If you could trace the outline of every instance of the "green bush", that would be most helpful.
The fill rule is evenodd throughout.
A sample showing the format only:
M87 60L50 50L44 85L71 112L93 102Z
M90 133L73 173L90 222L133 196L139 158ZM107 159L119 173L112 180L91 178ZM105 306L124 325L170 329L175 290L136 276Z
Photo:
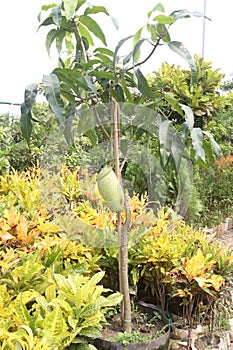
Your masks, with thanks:
M199 192L201 195L201 199L203 206L201 213L201 215L196 223L200 226L214 227L224 222L226 218L233 215L233 155L228 155L215 162L213 168L213 172L209 173L205 169L199 170L198 177L196 180L196 182Z

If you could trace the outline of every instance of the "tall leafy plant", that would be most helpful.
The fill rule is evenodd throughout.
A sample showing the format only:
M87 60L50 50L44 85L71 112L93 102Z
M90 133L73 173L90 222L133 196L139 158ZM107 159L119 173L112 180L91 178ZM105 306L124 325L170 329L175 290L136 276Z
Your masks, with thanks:
M109 17L108 11L102 6L90 6L86 0L64 1L57 6L53 4L42 7L41 17L44 12L49 11L49 16L40 22L40 27L52 27L46 36L46 45L48 52L55 41L59 57L59 64L50 75L44 75L41 87L51 108L59 120L60 127L69 145L74 143L72 124L75 115L79 115L78 131L88 136L94 148L99 139L105 138L114 143L114 158L115 170L119 181L121 181L121 172L123 164L119 164L119 153L124 153L126 158L131 146L130 142L119 143L119 137L123 132L127 136L127 127L133 123L126 123L126 132L124 128L125 117L121 110L121 102L140 107L145 105L155 109L157 101L163 97L163 93L154 90L149 84L140 67L147 62L161 45L166 45L188 62L191 73L190 85L195 82L197 75L197 67L188 50L182 43L171 39L169 32L170 27L179 20L192 16L202 17L202 14L185 10L175 11L166 16L164 6L159 2L148 14L148 22L133 35L123 39L118 44L114 52L108 49L106 39L102 29L94 19L98 13ZM144 130L149 134L150 129L157 133L160 146L160 157L164 166L172 158L178 170L184 150L187 145L187 155L196 161L205 162L206 158L205 150L212 151L208 143L204 144L204 134L202 129L194 126L194 119L192 110L188 107L177 103L177 107L184 116L183 130L177 129L173 123L166 118L154 113L148 116L135 116L133 131ZM39 88L34 85L26 87L25 94L25 100L22 105L21 124L22 133L29 144L33 122L31 112ZM105 127L105 120L101 120L98 109L104 103L109 103L114 105L113 119L107 114L110 127ZM127 235L127 226L121 228L121 208L118 217L118 233L124 233L124 240ZM127 259L123 258L119 265L121 277L127 269ZM128 54L122 56L122 48L131 41L133 46ZM122 286L124 300L128 299L129 292L127 284ZM147 57L143 57L143 49L146 44L151 48ZM125 330L129 330L130 316L123 325ZM125 303L124 310L129 316L129 303ZM102 43L103 47L96 47L95 42L96 38ZM212 137L208 135L214 146L218 149ZM131 116L136 113L134 107L130 112ZM126 203L122 209L128 210ZM120 253L120 259L126 255ZM119 240L120 249L123 243ZM111 127L117 124L117 129ZM124 284L125 279L120 282Z

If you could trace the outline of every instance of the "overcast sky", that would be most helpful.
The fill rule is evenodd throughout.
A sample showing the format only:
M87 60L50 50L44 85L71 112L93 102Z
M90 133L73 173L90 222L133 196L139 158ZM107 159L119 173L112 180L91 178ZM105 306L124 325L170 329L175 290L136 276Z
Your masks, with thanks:
M0 15L0 42L1 46L0 63L0 101L20 103L23 101L24 89L28 84L41 81L44 74L49 74L56 65L56 56L48 57L45 47L45 38L48 28L37 31L38 24L37 17L42 4L48 4L52 2L47 0L2 0ZM229 0L206 0L206 14L212 21L206 21L205 32L205 45L204 56L205 60L213 62L213 68L218 68L228 76L233 71L232 48L232 24L233 2ZM119 24L119 32L117 32L109 18L101 18L100 25L104 27L109 47L113 49L118 41L128 35L133 34L146 23L148 11L152 9L159 1L149 0L91 0L92 4L104 5L112 16L116 18ZM172 40L182 41L192 54L202 54L203 34L203 21L200 17L179 21L172 26ZM204 0L161 0L167 15L174 10L186 8L193 11L204 12ZM167 49L163 48L147 63L146 71L158 69L162 61L183 65L183 60ZM11 112L13 107L0 105L0 113Z

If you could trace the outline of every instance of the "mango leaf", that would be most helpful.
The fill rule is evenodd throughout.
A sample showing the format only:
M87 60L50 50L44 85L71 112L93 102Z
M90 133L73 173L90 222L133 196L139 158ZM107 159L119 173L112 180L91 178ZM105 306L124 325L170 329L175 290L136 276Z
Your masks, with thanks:
M41 29L39 28L43 26L47 26L53 24L54 24L53 18L50 16L44 20L38 27L37 30Z
M199 158L205 162L205 154L203 146L203 134L201 129L199 128L193 128L191 131L192 144L195 152L195 157L198 161Z
M90 34L89 29L88 31L84 25L81 24L83 23L79 23L79 32L81 36L82 37L86 38L89 44L89 45L94 46L94 42L92 36Z
M155 21L161 24L170 24L174 23L175 20L173 16L159 15L158 15L152 19L154 20L152 21Z
M66 33L65 30L61 30L63 29L57 31L56 40L56 47L59 54L61 53L62 49L62 44Z
M134 49L141 38L141 34L143 29L143 27L139 29L135 34L133 40L133 47ZM137 55L134 51L134 61L137 62L140 56L140 51L138 47L138 50Z
M214 150L217 156L219 157L223 154L222 153L221 149L219 145L215 140L213 136L210 132L206 131L203 130L203 132L202 130L203 134L207 136L210 140Z
M151 36L151 40L155 43L157 41L158 35L157 26L153 24L149 24L148 22L147 26L147 30L150 34Z
M192 16L199 17L203 17L203 13L196 11L190 11L186 9L181 10L175 11L171 13L171 16L173 16L175 20L186 18L188 18Z
M167 102L170 104L171 108L182 116L183 116L182 108L181 107L178 100L171 94L173 93L164 93L163 95Z
M111 18L113 24L117 31L118 29L119 31L119 25L117 19L115 17L111 16L110 18Z
M49 31L46 37L46 49L48 53L49 57L50 55L50 49L53 42L56 38L57 34L57 30L55 29L53 29Z
M20 126L23 137L24 137L28 144L30 143L30 137L32 132L32 128L31 117L32 117L31 112L32 107L35 101L35 99L37 95L37 86L33 85L30 85L26 87L24 95L24 103L22 103L21 108Z
M173 124L170 120L164 120L161 124L159 128L159 134L160 148L160 152L164 166L166 165L169 157L171 153L171 148L173 139L173 135L175 131Z
M113 51L107 48L101 47L97 48L96 48L94 52L98 52L109 56L113 57L114 55Z
M176 131L173 134L171 149L172 154L175 164L177 170L179 169L181 160L183 155L184 147L185 149L185 144L180 134Z
M81 16L79 19L80 22L85 26L99 39L103 42L103 44L107 46L106 39L104 34L101 28L97 23L97 22L90 17L88 16Z
M52 74L48 75L44 75L42 81L44 85L45 93L47 99L49 103L51 108L57 117L63 129L64 127L64 105L62 100L60 96L60 83L56 75L55 74Z
M170 35L165 25L160 23L156 26L157 34L161 36L163 41L167 43L171 41Z
M109 15L109 14L105 7L101 6L91 6L93 7L89 7L85 10L84 15L92 14L101 13L99 12L105 13L108 17Z
M94 76L98 78L113 80L115 79L115 75L114 73L98 70L99 71L95 70L93 72L92 70L89 74L89 76Z
M192 110L189 106L185 105L181 105L182 110L185 112L185 118L186 122L185 122L190 130L192 130L194 125L194 115Z
M158 3L152 10L147 13L148 18L150 17L153 12L157 11L161 12L165 12L164 6L160 3Z
M68 21L72 16L73 16L76 9L76 7L78 4L78 0L65 0L63 1L64 5L65 16Z
M62 3L57 6L53 7L51 12L53 20L57 27L60 28L62 20L62 16L61 11Z
M140 56L140 49L141 45L147 40L144 38L143 38L139 40L136 44L133 50L133 61L136 62L137 62Z
M154 98L154 96L152 90L148 84L146 79L140 70L141 69L137 69L135 73L137 80L137 85L140 92L145 96L153 100Z
M195 63L189 52L185 46L180 42L176 41L172 41L168 43L168 47L173 51L175 52L181 57L186 60L186 61L189 65L191 70L191 81L192 85L195 81L197 76L197 68Z
M133 35L131 35L125 38L120 40L117 45L115 49L113 63L114 69L116 69L116 65L118 62L118 52L119 50L126 41L133 37Z

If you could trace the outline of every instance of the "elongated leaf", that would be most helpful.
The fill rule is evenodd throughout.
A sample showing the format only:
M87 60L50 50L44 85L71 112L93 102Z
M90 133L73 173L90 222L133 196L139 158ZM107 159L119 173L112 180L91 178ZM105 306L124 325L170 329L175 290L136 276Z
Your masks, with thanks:
M112 80L110 79L115 79L115 74L110 72L102 71L98 70L100 71L95 70L93 72L92 70L89 74L90 76L94 76L98 78L102 78Z
M157 11L161 12L165 12L164 6L160 3L158 3L152 10L147 13L148 18L150 17L153 12Z
M31 118L32 117L31 112L32 107L35 101L37 95L37 91L38 87L34 85L30 85L26 87L24 95L24 103L22 103L21 108L20 126L23 137L24 137L28 144L30 143L30 139L32 131L32 127Z
M111 16L110 18L111 18L113 24L117 31L118 29L119 31L119 25L117 19L115 17Z
M51 12L53 20L57 27L60 28L62 20L62 16L61 11L62 3L57 6L53 7Z
M192 144L195 152L195 157L198 161L199 158L205 162L205 154L203 146L203 134L201 129L199 128L193 128L191 131Z
M44 75L43 78L43 82L45 90L45 94L51 108L57 117L59 121L61 126L64 128L64 107L63 102L60 96L60 83L56 75L55 74L51 74L49 75Z
M107 48L101 47L97 48L96 48L94 52L98 52L112 57L114 56L114 52Z
M171 150L173 158L175 163L176 169L179 169L185 146L185 143L182 138L180 134L176 131L173 134Z
M210 140L213 147L214 151L216 154L216 155L220 157L222 154L222 153L221 149L219 145L215 140L213 136L210 132L206 131L202 131L204 135L206 135Z
M164 93L163 95L167 102L170 104L171 108L182 116L183 116L182 108L181 108L178 100L170 93Z
M46 47L49 57L50 55L50 49L53 42L56 38L57 34L57 30L55 29L53 29L49 31L46 37Z
M86 77L84 77L87 84L87 85L94 95L97 96L97 90L94 84L93 83L91 78L87 75L84 76Z
M149 24L148 22L147 26L147 30L150 34L151 36L151 40L155 43L157 41L158 35L157 26L153 24Z
M173 51L186 60L186 61L189 65L191 70L191 83L194 83L196 79L197 75L197 68L195 63L189 52L185 46L180 42L176 41L173 41L168 43L168 47Z
M39 28L43 26L47 26L53 24L54 24L53 18L51 17L46 18L42 23L41 23L37 29L37 30L41 29Z
M141 45L147 40L144 38L143 38L139 40L136 44L133 51L133 58L134 62L137 62L139 60L140 56L140 49Z
M108 17L109 15L109 14L105 7L103 6L91 6L93 7L89 7L85 10L84 15L92 14L101 13L99 12L105 13Z
M79 27L79 32L81 36L82 37L86 38L89 44L89 45L94 46L94 42L92 37L89 31L84 25L81 24L83 23L79 23L78 29Z
M24 102L21 106L21 110L20 125L21 131L24 138L27 142L29 146L30 143L30 139L32 131L31 114L31 112L28 112L28 108L26 106Z
M164 120L161 124L159 128L159 134L160 148L160 152L162 159L164 165L166 165L169 157L171 153L171 148L173 139L173 135L175 132L175 128L174 130L173 123L169 120Z
M152 90L149 86L146 79L140 70L141 69L137 69L135 73L137 80L138 84L138 88L141 93L145 96L151 99L154 99L154 96Z
M73 16L76 9L76 7L78 4L78 0L65 0L63 1L64 5L65 16L68 21L72 16Z
M135 47L141 38L141 34L143 29L143 27L139 29L134 36L133 41L133 48L135 48ZM140 50L138 50L137 56L135 52L134 56L134 61L137 62L140 56Z
M192 16L197 17L202 17L204 16L203 13L196 11L190 11L186 9L181 10L175 11L171 13L171 16L173 16L175 20L186 18L188 18Z
M81 23L87 27L95 36L103 42L103 44L107 46L106 39L104 34L101 28L97 23L95 20L94 20L89 16L81 16L79 19Z
M194 125L194 115L192 110L189 106L185 105L181 105L182 110L185 112L185 117L186 123L189 129L192 130Z
M66 32L64 32L66 31L62 29L57 31L56 40L56 47L59 54L61 53L62 49L62 44L65 37Z
M132 35L129 36L120 40L117 45L115 49L113 63L114 69L116 69L116 65L118 62L118 53L120 49L126 41L127 41L134 36Z
M155 21L161 24L171 24L175 22L173 21L175 21L173 16L159 15L158 15L152 19L154 20L152 21Z

